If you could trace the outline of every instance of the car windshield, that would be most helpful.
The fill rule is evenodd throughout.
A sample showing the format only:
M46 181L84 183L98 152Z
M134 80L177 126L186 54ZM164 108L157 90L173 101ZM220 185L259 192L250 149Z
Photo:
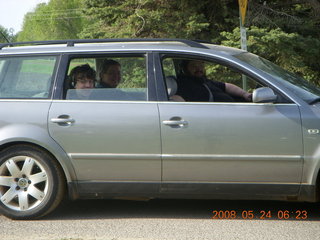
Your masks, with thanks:
M249 53L240 53L242 54L235 55L235 57L251 65L272 76L276 80L289 89L295 94L302 99L309 103L316 102L314 101L319 101L320 93L320 88L316 86L305 80L299 76L292 73L265 59L253 54Z

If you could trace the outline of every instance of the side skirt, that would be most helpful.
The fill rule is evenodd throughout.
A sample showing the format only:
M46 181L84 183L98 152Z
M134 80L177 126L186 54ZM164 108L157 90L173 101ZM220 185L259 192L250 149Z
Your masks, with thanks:
M314 186L295 184L272 184L268 183L264 184L244 183L184 183L168 182L164 183L154 182L104 182L81 181L77 182L69 183L69 196L73 199L82 198L80 199L133 197L155 198L194 199L211 199L256 200L274 200L297 201L303 201L314 202L316 199L316 192Z

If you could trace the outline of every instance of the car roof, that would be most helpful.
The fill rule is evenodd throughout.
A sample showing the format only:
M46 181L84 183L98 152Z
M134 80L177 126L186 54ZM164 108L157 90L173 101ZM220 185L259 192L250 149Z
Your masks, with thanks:
M108 51L113 52L117 51L121 52L126 51L167 51L196 52L211 52L220 53L226 55L233 55L245 52L242 50L224 46L216 45L211 43L195 41L183 39L79 39L75 40L68 40L46 41L22 42L0 44L0 55L33 53L37 54L42 53L61 53L72 52L74 53L87 51L94 52Z

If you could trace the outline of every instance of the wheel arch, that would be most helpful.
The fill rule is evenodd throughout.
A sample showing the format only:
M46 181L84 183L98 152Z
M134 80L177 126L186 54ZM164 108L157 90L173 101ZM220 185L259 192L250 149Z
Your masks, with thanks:
M319 169L316 181L316 190L315 188L316 192L316 202L320 202L320 169Z
M310 174L311 183L313 187L313 195L314 199L313 202L320 202L320 159L318 158L316 158L314 162L313 168L310 168L310 171L312 171L312 175Z
M38 149L46 153L56 160L57 165L59 166L63 174L65 181L68 194L69 198L74 199L78 198L77 197L76 188L75 190L76 185L73 183L76 178L75 172L71 163L69 159L67 160L68 156L67 155L60 147L60 145L58 149L55 145L55 150L53 150L52 146L51 148L31 141L9 141L11 142L7 142L0 145L0 153L6 149L13 146L24 145L24 146L28 145Z

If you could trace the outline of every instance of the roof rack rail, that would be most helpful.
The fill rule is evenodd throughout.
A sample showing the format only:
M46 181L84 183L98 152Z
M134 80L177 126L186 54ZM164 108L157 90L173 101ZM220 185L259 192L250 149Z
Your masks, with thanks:
M180 42L186 44L187 46L199 48L205 48L205 49L209 48L197 41L189 40L185 39L155 38L131 38L133 39L127 38L119 38L117 39L82 39L62 40L40 41L19 42L3 43L0 44L0 50L5 47L10 47L22 45L42 45L63 44L67 44L68 47L72 47L77 43L99 43L118 42L158 42L156 41L163 42Z
M193 39L191 40L198 43L207 44L217 44L215 43L214 43L208 40L197 39Z

